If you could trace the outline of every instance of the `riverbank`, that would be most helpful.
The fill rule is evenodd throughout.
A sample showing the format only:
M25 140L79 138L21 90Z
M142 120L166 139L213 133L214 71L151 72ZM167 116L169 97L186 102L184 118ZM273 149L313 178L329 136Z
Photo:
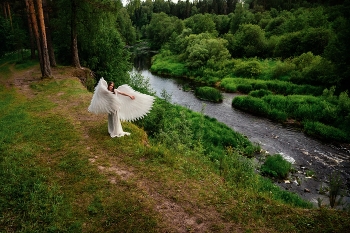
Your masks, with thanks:
M160 77L145 69L139 71L144 77L148 78L152 87L159 96L164 90L171 95L171 102L184 106L194 111L201 112L204 105L204 114L214 118L247 137L251 141L261 146L263 150L269 154L274 154L279 153L292 163L295 170L290 176L289 180L276 182L282 188L292 192L296 193L304 199L311 202L318 207L318 198L323 199L322 204L328 205L328 199L327 192L323 193L321 189L326 189L329 185L329 177L332 172L340 171L344 182L350 185L350 169L349 165L350 151L342 147L338 148L313 138L308 137L297 127L273 122L265 118L254 116L231 107L232 99L240 94L224 93L224 99L222 103L213 103L206 101L201 101L194 96L193 92L189 92L187 87L185 91L183 87L192 86L182 79L180 80ZM349 201L349 197L344 197L344 201ZM347 205L341 205L340 208L342 208Z
M23 226L33 231L42 231L55 229L59 231L120 232L248 232L318 232L322 229L334 232L342 232L350 226L348 213L327 209L311 209L299 208L284 204L263 193L252 191L240 186L230 186L213 170L212 165L191 153L179 154L151 142L144 130L131 123L123 123L123 127L132 134L128 137L111 139L106 131L107 125L105 116L95 116L86 111L93 94L85 89L70 67L61 67L54 69L54 78L50 80L41 80L39 66L18 70L11 65L1 76L1 107L3 114L1 118L1 131L3 158L0 165L5 168L1 170L2 190L6 191L6 195L2 196L1 209L7 217L0 220L0 227L8 231L21 230ZM12 199L5 202L3 198Z

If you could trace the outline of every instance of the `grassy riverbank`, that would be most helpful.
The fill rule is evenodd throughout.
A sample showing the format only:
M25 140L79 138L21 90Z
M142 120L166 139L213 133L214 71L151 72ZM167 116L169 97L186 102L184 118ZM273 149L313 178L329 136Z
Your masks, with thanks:
M247 157L255 148L233 132L228 132L226 128L214 120L194 114L196 118L191 121L183 108L169 106L164 100L158 100L151 113L142 123L123 123L124 130L132 133L129 137L111 139L107 132L107 116L97 116L86 112L92 96L76 76L76 70L69 67L58 67L53 70L54 78L49 80L41 80L38 64L26 61L19 63L16 59L8 58L0 61L0 129L0 187L0 230L5 232L199 232L344 232L350 227L349 212L324 208L316 210L296 196L282 191L255 173L254 164ZM201 142L186 144L184 138L195 135L190 130L192 126L200 127L205 135L201 140L218 140L218 146L208 145ZM238 138L236 146L221 148L221 134L232 134L232 138ZM157 133L151 132L154 121L171 129L165 134L163 128ZM185 118L169 120L165 117L168 113L172 118L176 113ZM211 133L199 123L206 125L222 133ZM185 126L180 136L177 125ZM171 142L176 142L176 146L171 147Z

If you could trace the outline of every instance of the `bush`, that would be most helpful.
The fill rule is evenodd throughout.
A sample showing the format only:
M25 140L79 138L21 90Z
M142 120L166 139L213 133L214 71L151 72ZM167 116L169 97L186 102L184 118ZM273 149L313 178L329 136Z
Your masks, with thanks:
M272 94L272 92L264 89L260 89L262 90L258 90L252 91L250 92L249 95L257 98L260 98L264 96Z
M263 90L261 89L265 90L269 90L268 89L267 85L263 82L256 82L252 84L255 91L256 90Z
M291 71L295 70L295 65L292 63L288 61L283 62L279 61L278 61L274 67L272 71L272 78L274 79L278 79L282 77L290 74L291 72Z
M252 85L248 84L239 84L238 86L237 84L237 89L238 91L246 94L252 91L253 89Z
M223 99L222 93L218 90L216 88L210 87L204 86L206 87L202 87L196 88L195 93L196 96L201 99L210 101L215 102L221 102Z
M287 177L289 172L291 168L291 163L287 161L279 154L274 154L276 155L268 156L267 158L263 165L261 167L261 172L263 175L267 175L272 176L276 178L283 179Z
M315 122L307 121L308 122L304 122L304 125L305 133L309 135L324 139L325 140L329 140L341 142L350 142L349 134L348 136L343 130L333 127L334 126L329 126L319 122Z
M239 109L258 115L263 116L268 116L269 108L268 104L261 99L252 97L253 96L237 96L239 97L235 97L232 101L232 106Z
M239 76L247 78L258 77L262 72L262 67L259 61L254 60L251 60L247 61L242 61L237 64L236 65L233 71L233 73L237 76Z
M285 113L285 112L274 109L272 109L269 113L268 117L273 120L280 122L282 122L286 121L288 117L287 113Z

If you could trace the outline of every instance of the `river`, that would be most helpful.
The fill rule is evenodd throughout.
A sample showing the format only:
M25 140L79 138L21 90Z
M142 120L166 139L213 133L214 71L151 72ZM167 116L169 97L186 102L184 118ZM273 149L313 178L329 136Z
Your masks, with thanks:
M278 185L285 189L296 193L306 200L313 202L316 206L317 198L321 198L325 204L329 201L324 194L319 194L321 188L328 186L331 172L339 171L341 179L346 185L348 190L350 186L350 150L330 144L323 143L307 136L298 129L273 122L265 118L254 116L233 108L231 104L233 98L239 94L223 93L224 98L222 103L213 103L201 100L195 97L192 91L184 91L183 86L191 86L186 80L162 77L153 74L147 69L140 67L134 70L142 74L142 76L148 79L151 87L160 98L162 92L165 91L171 96L171 102L188 108L199 113L204 109L204 114L216 119L230 127L235 131L244 135L252 142L260 145L263 150L270 154L281 154L284 158L292 163L297 172L293 173L289 180L277 182ZM345 196L345 200L349 201L349 193ZM314 173L314 177L307 176L310 172Z

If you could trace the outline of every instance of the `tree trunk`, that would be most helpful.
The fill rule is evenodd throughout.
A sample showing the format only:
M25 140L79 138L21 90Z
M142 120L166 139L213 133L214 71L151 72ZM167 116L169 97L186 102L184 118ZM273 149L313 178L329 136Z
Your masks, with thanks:
M12 19L10 6L9 2L5 2L6 5L9 18L12 31L15 30L13 28Z
M3 2L2 6L4 13L4 18L7 19L7 13L6 6L6 2Z
M28 5L27 8L27 14L28 28L30 36L30 43L31 55L31 59L35 60L35 40L33 30L33 23L30 21L32 21L30 15ZM27 6L27 2L26 0L26 4Z
M41 72L43 76L44 72L43 67L44 67L43 63L43 59L41 46L39 34L37 21L36 18L34 5L33 0L25 0L27 10L30 16L32 27L34 34L37 46L38 53L40 64Z
M43 1L44 19L46 27L46 33L48 50L50 63L51 67L55 67L57 66L56 62L55 57L52 40L51 34L51 30L50 26L49 21L48 7L47 0L43 0Z
M43 78L46 78L52 76L49 57L47 44L46 31L44 19L43 9L42 4L42 0L37 0L36 3L37 3L38 15L39 22L40 28L40 34L42 50L43 62L43 69L44 73L42 73Z
M78 54L77 37L77 11L76 0L72 0L72 5L71 32L71 50L72 62L72 66L76 67L77 68L81 68L81 67Z

